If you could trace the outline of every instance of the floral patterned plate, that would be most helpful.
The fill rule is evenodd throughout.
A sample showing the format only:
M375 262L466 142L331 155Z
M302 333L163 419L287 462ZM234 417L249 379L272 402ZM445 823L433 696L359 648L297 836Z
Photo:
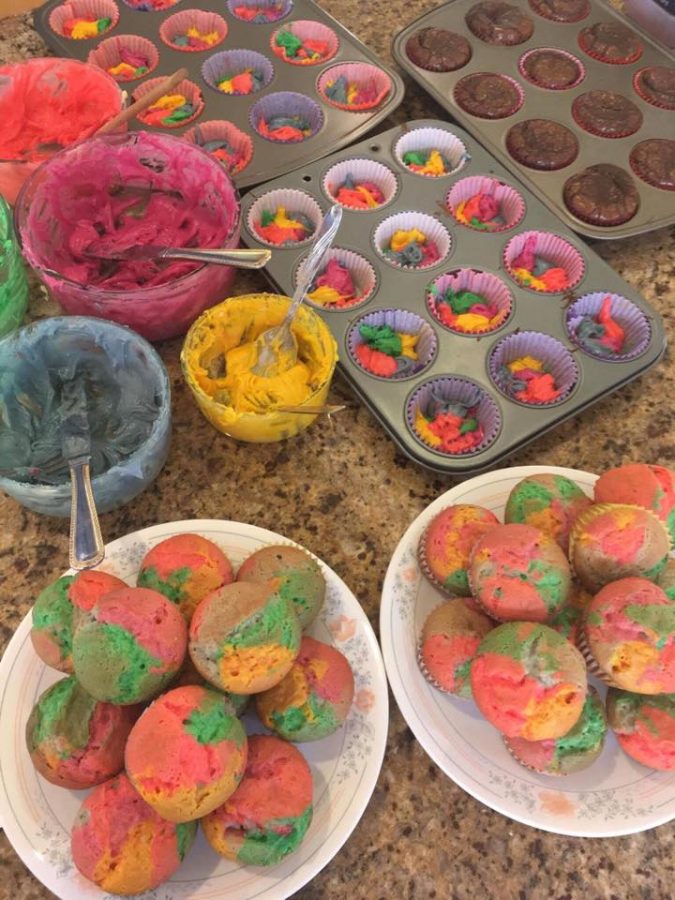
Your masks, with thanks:
M283 900L305 885L335 856L361 818L375 786L384 754L388 723L388 701L386 679L379 647L366 615L347 585L325 564L319 561L328 585L325 607L310 629L313 636L339 647L354 669L356 685L355 701L345 726L329 738L300 747L311 765L314 778L314 817L300 850L270 869L247 867L219 858L210 848L201 833L185 862L170 881L141 897L156 900L218 900ZM33 769L24 742L25 723L37 696L60 676L43 665L34 653L29 635L31 622L28 614L13 637L0 664L0 817L7 835L20 857L37 878L62 900L91 900L108 896L84 879L72 865L69 849L69 830L85 792L65 791L46 782ZM196 532L218 543L236 567L257 548L273 543L293 543L273 532L247 524L215 520L178 521L144 529L108 544L103 568L133 584L142 557L156 543L176 533ZM245 719L248 732L264 730L253 713Z
M658 772L639 765L621 751L613 735L609 734L600 758L586 771L564 777L543 776L521 767L508 753L497 731L484 720L473 703L444 695L430 686L419 671L416 658L416 641L427 614L445 598L421 575L416 559L417 544L424 529L437 512L451 504L468 503L489 508L502 520L506 498L516 482L533 473L552 472L572 478L589 496L597 476L583 471L551 467L533 466L498 470L463 482L438 498L410 525L393 555L383 585L380 624L383 653L389 681L400 710L421 745L437 765L462 788L490 808L517 821L555 833L576 836L609 837L639 832L675 819L675 772ZM594 681L602 695L607 689Z

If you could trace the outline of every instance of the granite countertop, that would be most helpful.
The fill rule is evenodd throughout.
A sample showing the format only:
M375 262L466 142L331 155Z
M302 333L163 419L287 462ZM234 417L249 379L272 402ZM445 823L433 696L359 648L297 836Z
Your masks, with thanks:
M434 499L455 482L430 474L402 456L371 416L338 381L330 399L349 404L339 416L318 421L308 432L287 444L240 445L215 432L198 412L181 378L178 360L180 341L174 339L158 347L169 370L174 394L174 435L170 458L154 487L122 510L101 517L107 541L154 523L201 517L241 520L275 530L306 546L330 564L355 592L377 631L380 591L387 564L405 527ZM342 898L442 898L487 897L530 898L664 898L672 895L675 873L672 826L613 840L562 838L518 824L484 807L447 779L426 755L403 720L392 697L390 731L383 770L365 815L340 853L297 897L306 900ZM674 466L675 367L669 354L659 367L515 454L509 463L570 466L596 471L634 459ZM68 522L32 515L2 494L0 510L0 647L5 645L31 605L38 591L67 567ZM675 229L664 229L644 236L610 243L596 242L595 249L660 312L672 338L674 331L672 303L675 280ZM321 4L386 60L392 35L414 17L436 5L436 0L326 0ZM0 899L33 900L53 896L30 875L0 832ZM46 52L27 15L1 21L0 60L17 60ZM439 109L407 80L407 99L393 117L394 122L439 115ZM36 286L30 313L36 318L54 311ZM264 288L264 279L257 275L238 278L237 293Z

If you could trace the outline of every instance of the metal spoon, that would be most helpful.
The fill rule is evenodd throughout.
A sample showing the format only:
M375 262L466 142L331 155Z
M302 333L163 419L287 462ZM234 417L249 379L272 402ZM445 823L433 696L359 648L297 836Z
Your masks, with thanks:
M85 252L84 256L110 261L118 261L152 259L175 259L234 266L239 268L252 269L258 269L264 267L270 260L272 255L270 249L224 248L170 248L152 245L144 245L121 251L109 251Z

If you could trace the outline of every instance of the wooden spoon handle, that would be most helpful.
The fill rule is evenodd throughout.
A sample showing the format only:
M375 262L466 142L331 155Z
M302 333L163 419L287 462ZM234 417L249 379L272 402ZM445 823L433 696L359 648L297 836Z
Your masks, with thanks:
M96 135L101 135L111 133L132 119L162 96L168 93L182 81L188 77L189 73L186 68L181 68L146 93L98 129Z

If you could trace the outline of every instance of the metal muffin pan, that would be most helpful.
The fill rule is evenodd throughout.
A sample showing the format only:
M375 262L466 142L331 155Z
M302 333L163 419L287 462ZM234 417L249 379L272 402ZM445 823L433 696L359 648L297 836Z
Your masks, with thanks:
M457 121L470 131L499 161L518 176L551 210L577 232L595 238L610 239L627 237L675 223L675 193L650 186L634 173L629 162L630 152L637 143L652 138L675 137L675 110L660 109L643 100L633 87L633 75L642 68L655 65L674 66L675 60L640 29L597 0L590 0L590 13L576 23L556 23L536 14L525 0L514 4L531 17L535 33L526 41L513 47L486 43L472 34L465 21L465 15L479 0L451 0L411 22L392 41L392 54L397 63ZM563 185L570 176L598 163L613 163L631 174L640 195L640 206L635 216L623 225L595 226L582 221L569 211L563 200ZM555 171L539 171L524 166L511 156L506 147L506 133L515 123L532 118L552 119L571 129L579 141L579 155L570 165ZM620 138L605 138L592 135L578 125L572 115L572 103L576 97L591 90L609 90L622 94L637 104L643 115L642 127L631 136ZM490 120L468 114L454 101L453 91L458 81L466 75L481 72L504 74L516 80L524 92L524 102L517 112L505 118ZM415 65L405 52L406 41L420 29L429 26L445 28L467 38L473 54L467 64L453 72L439 73L427 71ZM555 48L573 54L585 67L585 78L572 89L550 90L534 86L519 73L518 62L523 54L538 48ZM594 23L618 20L638 34L644 48L639 60L627 65L601 63L585 53L578 44L579 31Z
M227 120L253 139L253 156L248 166L234 176L235 183L241 188L272 178L326 155L356 140L380 122L400 104L405 93L402 79L343 26L311 0L293 0L289 13L276 21L265 24L245 23L230 13L226 0L198 0L181 0L165 10L145 12L132 9L121 0L115 0L120 19L115 26L96 38L73 40L57 34L49 25L50 13L68 0L50 0L34 12L35 27L48 45L58 55L86 61L90 52L106 39L119 35L137 35L151 40L159 52L158 66L144 77L120 84L130 95L141 83L162 76L168 76L181 67L188 68L188 78L200 87L206 107L195 120L177 128L153 128L134 119L129 127L179 136L195 125L213 120ZM257 134L250 124L249 115L252 106L263 97L281 91L292 91L307 95L319 105L324 117L323 125L315 135L299 143L283 144L269 141ZM383 102L374 109L361 112L346 111L325 103L316 87L319 76L329 67L346 62L369 63L382 69L391 80L391 90ZM270 83L260 91L246 96L224 95L210 87L202 77L201 68L206 59L220 51L243 48L264 54L274 67L274 74ZM337 53L327 61L314 65L293 65L274 55L269 41L277 28L300 20L313 20L329 27L336 33L340 44ZM216 13L226 20L228 30L225 39L216 46L203 51L187 52L172 49L163 42L158 32L162 24L169 16L191 9Z
M339 344L340 369L353 389L405 454L428 469L447 474L466 474L491 468L528 442L573 416L656 365L666 347L662 319L631 286L580 240L464 130L440 120L418 120L384 132L290 174L252 189L244 198L242 240L246 246L265 246L248 226L250 206L275 188L294 189L311 195L325 212L333 202L321 186L327 172L338 160L371 159L387 165L397 176L398 190L391 202L372 211L345 210L334 247L350 250L366 258L375 271L378 281L369 299L361 305L340 311L320 310ZM418 386L431 378L465 376L485 390L500 410L502 425L496 440L482 452L450 457L418 442L407 425L405 412L408 399ZM494 385L488 371L488 355L496 343L506 336L525 329L551 334L571 351L579 371L578 381L567 398L549 407L532 407L507 399ZM421 374L395 381L371 376L353 361L346 343L351 325L366 313L397 307L419 315L433 328L439 344L431 364ZM568 337L565 322L565 307L576 298L597 291L620 294L634 303L647 317L652 335L642 355L627 362L604 362L579 350ZM514 300L512 315L500 329L481 337L458 335L445 329L431 316L426 304L426 287L442 274L458 268L473 268L493 273L509 287ZM501 252L513 235L531 230L552 232L568 241L584 257L585 274L573 292L544 294L519 286L504 269ZM385 218L405 210L430 215L445 226L453 241L447 258L422 270L405 271L388 264L378 255L373 242L374 230ZM479 232L458 223L444 205L446 196L457 181L471 175L488 175L514 187L525 201L525 216L519 224L501 233ZM421 127L441 128L461 139L470 156L456 173L439 177L416 176L396 160L394 147L401 136ZM306 242L298 246L275 249L265 272L275 288L289 295L294 291L297 269L309 250Z

